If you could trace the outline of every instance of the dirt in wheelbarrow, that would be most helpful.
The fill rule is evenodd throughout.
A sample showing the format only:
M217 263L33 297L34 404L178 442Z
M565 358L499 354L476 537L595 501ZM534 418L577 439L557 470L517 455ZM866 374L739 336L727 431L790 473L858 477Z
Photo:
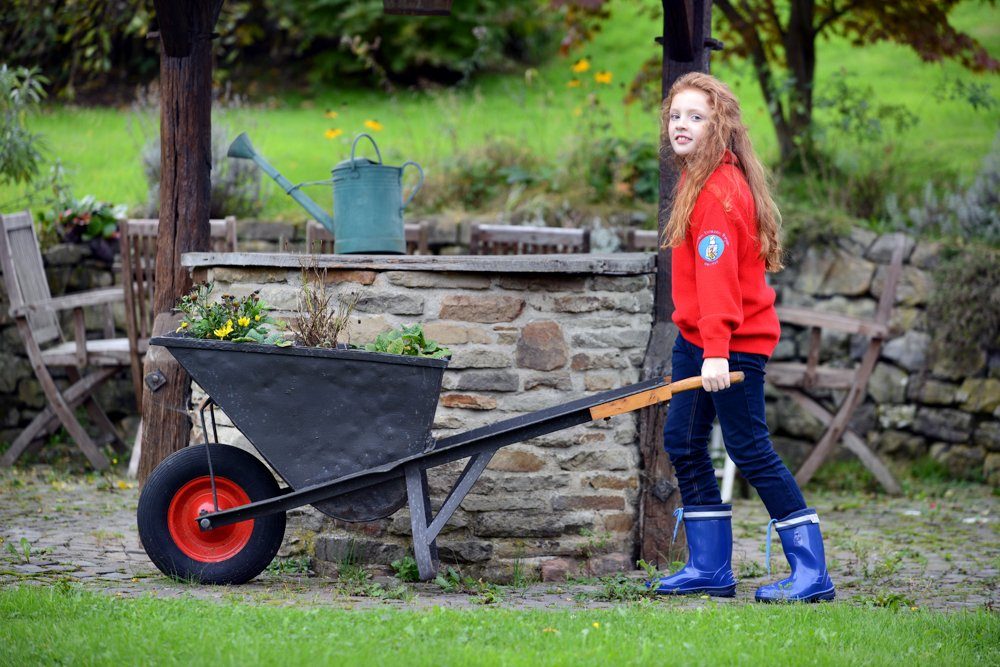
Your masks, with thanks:
M710 603L706 597L650 597L644 588L645 573L638 570L600 578L578 578L563 582L516 581L515 585L473 579L445 568L437 582L403 583L393 576L352 566L338 567L341 577L316 576L309 556L295 553L295 517L290 517L284 551L261 576L243 586L218 587L171 580L154 568L139 543L135 519L138 491L135 483L115 474L69 474L41 464L0 471L0 586L72 584L85 589L122 597L186 597L257 604L359 608L386 606L410 608L499 606L509 608L603 608L649 600L654 604L684 609ZM913 490L902 497L808 490L808 497L821 516L831 575L837 586L837 604L939 608L996 608L1000 597L1000 501L988 486L969 484L936 484ZM788 572L776 538L772 578L767 575L764 559L766 513L757 499L734 500L734 568L740 581L735 599L716 599L722 604L751 604L755 588Z

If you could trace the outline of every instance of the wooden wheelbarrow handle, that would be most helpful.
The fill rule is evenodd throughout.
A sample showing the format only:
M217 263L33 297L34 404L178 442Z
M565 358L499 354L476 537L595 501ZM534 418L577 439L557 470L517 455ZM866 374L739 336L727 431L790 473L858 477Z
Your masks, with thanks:
M591 419L595 420L629 412L670 400L674 394L684 391L702 388L702 376L695 376L619 399L598 405L590 408ZM734 384L744 381L745 376L742 371L730 372L730 382Z

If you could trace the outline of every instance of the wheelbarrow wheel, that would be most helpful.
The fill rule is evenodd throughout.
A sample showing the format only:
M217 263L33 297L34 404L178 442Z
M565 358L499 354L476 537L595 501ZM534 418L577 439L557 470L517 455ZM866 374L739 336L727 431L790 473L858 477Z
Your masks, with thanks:
M286 517L282 512L204 531L197 527L196 520L201 513L214 511L214 504L206 445L188 447L173 453L157 466L144 485L139 501L137 515L139 536L146 553L159 570L171 577L187 581L212 584L241 584L253 579L273 560L283 540ZM281 491L270 470L254 456L236 447L225 445L211 445L211 459L219 510L228 509L276 496Z

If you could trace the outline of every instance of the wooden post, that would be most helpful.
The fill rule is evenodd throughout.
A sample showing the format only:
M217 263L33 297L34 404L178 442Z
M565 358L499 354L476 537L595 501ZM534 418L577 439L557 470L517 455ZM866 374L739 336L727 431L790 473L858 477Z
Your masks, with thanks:
M211 39L224 0L154 0L160 24L161 52L160 88L161 100L161 161L160 214L157 243L156 274L153 308L157 314L152 335L164 333L175 325L169 313L179 297L191 290L191 278L179 261L184 252L210 250L211 89L212 82ZM159 354L154 347L145 358L144 376L148 380L143 396L143 428L138 478L143 482L161 460L188 444L190 425L187 410L190 397L190 378L169 354Z
M671 553L671 537L675 521L672 512L681 504L675 473L663 448L662 434L666 411L662 405L643 409L639 414L640 452L642 471L639 516L638 556L648 561L663 566L673 560ZM706 45L711 29L711 0L663 0L663 37L656 40L663 46L663 59L661 99L665 98L675 80L690 71L709 72L709 49ZM670 319L674 308L671 293L671 250L660 248L657 259L653 326L644 361L643 380L669 375L671 368L671 349L677 333ZM661 127L660 146L660 165L659 230L662 235L672 204L673 191L679 175L673 161L668 139ZM684 544L680 542L672 546L676 550Z

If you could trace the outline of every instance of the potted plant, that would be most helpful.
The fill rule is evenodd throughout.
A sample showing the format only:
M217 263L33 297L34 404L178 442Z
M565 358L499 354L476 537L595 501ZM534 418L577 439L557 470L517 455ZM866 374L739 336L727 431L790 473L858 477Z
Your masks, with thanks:
M99 201L91 194L79 199L69 199L60 205L55 212L41 213L40 220L42 226L54 229L56 235L61 242L87 245L97 259L111 264L118 249L119 223L126 217L126 206Z

